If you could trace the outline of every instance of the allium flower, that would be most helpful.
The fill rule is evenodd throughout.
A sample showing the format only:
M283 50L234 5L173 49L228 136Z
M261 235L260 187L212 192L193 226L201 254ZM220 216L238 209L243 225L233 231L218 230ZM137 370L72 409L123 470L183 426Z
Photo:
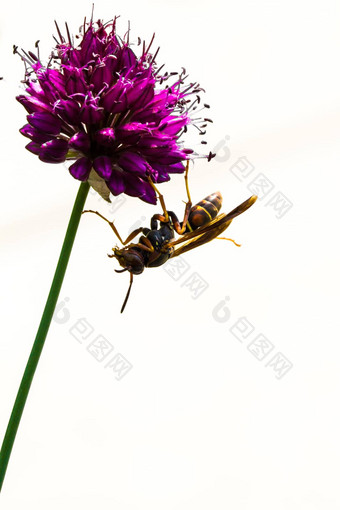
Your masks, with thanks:
M27 94L16 98L28 110L27 124L19 131L32 141L25 147L46 163L58 163L73 160L69 168L71 175L81 181L87 181L108 201L110 192L114 195L125 193L151 203L156 203L156 196L148 178L157 183L169 180L169 174L184 172L183 161L195 156L193 150L183 147L179 139L186 130L189 123L195 124L201 135L208 119L190 119L190 113L195 111L200 100L198 93L202 90L196 82L184 85L185 69L180 73L161 73L155 62L158 49L154 55L149 53L153 39L148 47L143 43L141 56L137 57L129 44L129 32L125 40L120 40L116 34L116 19L107 24L89 22L80 29L80 44L75 46L67 29L67 42L63 37L57 25L59 40L47 66L42 65L39 57L30 52L19 53L26 66L25 82Z

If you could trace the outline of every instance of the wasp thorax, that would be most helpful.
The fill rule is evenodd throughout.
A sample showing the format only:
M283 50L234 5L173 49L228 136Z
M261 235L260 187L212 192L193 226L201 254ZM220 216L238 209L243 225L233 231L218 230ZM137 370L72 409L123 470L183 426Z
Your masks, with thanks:
M114 255L117 259L120 265L131 273L136 275L141 274L144 270L145 264L142 255L136 250L125 248L121 249L115 248L114 251Z

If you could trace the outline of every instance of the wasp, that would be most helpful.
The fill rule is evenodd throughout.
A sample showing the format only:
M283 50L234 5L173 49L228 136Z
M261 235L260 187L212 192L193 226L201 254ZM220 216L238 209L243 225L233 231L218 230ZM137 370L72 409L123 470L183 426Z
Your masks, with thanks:
M166 209L164 198L157 189L150 177L149 181L157 194L164 214L154 214L151 219L150 228L140 227L131 232L124 242L115 225L97 211L89 210L82 211L95 214L107 222L123 246L123 248L112 248L113 254L107 255L112 258L116 258L123 269L114 270L118 273L129 271L130 275L130 283L121 310L123 312L129 297L133 281L133 275L141 274L145 268L158 267L162 265L170 258L176 257L186 252L204 244L214 239L225 239L233 242L237 246L241 246L232 239L219 236L229 227L234 218L247 210L256 201L257 196L253 195L230 212L219 214L222 203L222 196L219 191L211 194L193 206L190 195L188 184L188 163L187 165L184 178L186 187L187 197L183 221L180 223L175 213ZM130 242L138 235L142 233L137 243ZM175 232L181 237L175 239Z

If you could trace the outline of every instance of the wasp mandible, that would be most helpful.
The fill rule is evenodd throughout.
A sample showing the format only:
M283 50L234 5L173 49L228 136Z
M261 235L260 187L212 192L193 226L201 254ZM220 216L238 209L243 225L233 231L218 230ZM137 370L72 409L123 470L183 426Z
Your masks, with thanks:
M127 271L130 273L130 284L120 312L123 312L129 297L133 280L133 275L141 274L145 267L157 267L163 264L170 258L175 257L215 239L225 239L233 242L236 246L240 246L232 239L219 236L227 229L234 218L247 210L256 201L257 196L253 195L230 212L219 214L222 203L222 196L219 191L211 194L193 206L190 195L188 184L188 162L184 174L187 196L183 222L180 223L175 213L167 210L163 196L149 177L149 181L157 194L164 214L154 214L151 219L150 228L140 227L131 232L124 242L115 225L97 211L86 210L82 213L90 212L95 214L107 222L124 247L120 248L112 248L113 254L107 255L112 258L116 258L123 269L114 271L119 273ZM140 233L142 233L137 243L130 242ZM181 237L175 240L175 232Z

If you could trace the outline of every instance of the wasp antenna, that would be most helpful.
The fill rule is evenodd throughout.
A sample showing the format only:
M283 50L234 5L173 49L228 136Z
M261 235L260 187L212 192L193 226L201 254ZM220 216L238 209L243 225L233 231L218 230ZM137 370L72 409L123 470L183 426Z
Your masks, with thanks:
M133 281L133 273L130 273L130 283L125 299L121 309L121 313L123 313L124 310L128 300L130 293Z
M220 237L216 237L216 239L220 239L230 241L234 243L236 245L234 246L241 247L241 244L236 243L236 241L230 238Z
M121 270L115 270L117 269L113 270L118 273L121 273L127 271L127 268L125 268ZM109 257L112 257L112 255L109 255Z

